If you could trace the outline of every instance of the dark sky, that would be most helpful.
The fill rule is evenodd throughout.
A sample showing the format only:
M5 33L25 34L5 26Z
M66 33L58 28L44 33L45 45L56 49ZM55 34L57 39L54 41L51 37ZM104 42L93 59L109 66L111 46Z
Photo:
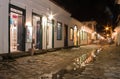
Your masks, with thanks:
M115 0L50 0L56 3L68 11L72 14L72 17L74 17L79 20L82 21L87 21L96 20L99 24L103 25L110 24L114 25L116 18L117 15L116 12Z

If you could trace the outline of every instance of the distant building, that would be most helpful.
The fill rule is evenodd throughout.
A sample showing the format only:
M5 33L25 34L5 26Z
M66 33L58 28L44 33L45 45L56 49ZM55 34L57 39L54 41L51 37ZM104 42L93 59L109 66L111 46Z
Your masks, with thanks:
M73 34L73 38L70 40L73 40L73 44L76 46L88 44L90 44L92 39L96 38L95 37L93 34L95 33L95 28L94 27L96 23L95 21L91 22L87 21L88 22L81 22L73 18L72 18L70 22L70 26L69 24L71 30L73 30ZM71 34L71 32L69 33ZM72 36L72 35L69 35L71 36Z

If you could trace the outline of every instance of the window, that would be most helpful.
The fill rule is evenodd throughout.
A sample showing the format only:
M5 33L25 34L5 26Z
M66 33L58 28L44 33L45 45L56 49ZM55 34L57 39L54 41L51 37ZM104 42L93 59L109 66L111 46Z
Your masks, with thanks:
M70 28L70 40L73 40L73 28Z
M83 31L82 32L82 40L87 40L87 32Z
M10 47L9 45L10 49L9 47L10 52L23 51L25 51L25 39L27 38L25 31L25 25L24 27L25 23L25 10L19 7L9 4L9 15L10 13L9 20L9 36L10 34L9 39L9 43ZM30 31L31 29L32 28L27 29ZM31 34L31 32L26 33L29 34ZM26 35L26 38L25 37Z
M62 23L58 22L57 23L57 40L62 40Z
M80 40L83 40L83 31L81 29L80 34Z
M87 40L87 32L86 32L82 30L80 32L80 36L81 40Z

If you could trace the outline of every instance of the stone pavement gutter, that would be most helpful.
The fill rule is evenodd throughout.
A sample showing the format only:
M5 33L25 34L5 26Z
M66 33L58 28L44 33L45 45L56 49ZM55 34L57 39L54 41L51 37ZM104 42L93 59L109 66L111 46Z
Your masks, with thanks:
M89 45L87 46L81 46L80 48L78 47L79 48L64 49L57 51L53 52L49 52L45 54L40 55L36 55L24 57L18 58L13 61L8 60L0 62L0 79L42 79L42 76L45 74L51 74L49 73L53 74L64 68L69 64L76 58L79 57L84 54L90 53L93 49L96 49L101 46L97 45ZM46 79L50 79L48 78L43 78Z

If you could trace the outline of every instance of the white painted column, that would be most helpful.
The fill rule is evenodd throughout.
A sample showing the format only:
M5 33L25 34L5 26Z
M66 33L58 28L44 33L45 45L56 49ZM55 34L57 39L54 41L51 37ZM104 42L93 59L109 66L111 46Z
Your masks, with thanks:
M46 41L47 37L47 29L46 31L47 27L47 18L48 17L44 16L42 18L42 31L43 29L42 38L42 49L47 49L47 41L46 43L47 39Z
M28 6L27 4L26 9L26 23L24 24L29 23L30 23L30 24L32 28L32 9L29 4ZM29 51L27 50L31 48L32 42L26 42L26 51ZM26 35L26 37L27 37L27 36Z

